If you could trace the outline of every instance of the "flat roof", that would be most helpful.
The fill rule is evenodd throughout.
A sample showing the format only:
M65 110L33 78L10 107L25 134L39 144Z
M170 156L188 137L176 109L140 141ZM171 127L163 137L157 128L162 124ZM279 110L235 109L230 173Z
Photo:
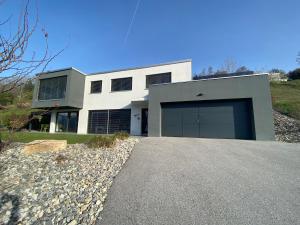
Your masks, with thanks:
M147 68L161 66L175 64L188 62L192 62L192 59L185 59L183 60L173 61L164 63L148 65L146 66L142 66L126 68L113 70L103 71L91 73L88 74L84 73L77 69L73 67L69 67L60 69L45 71L46 72L37 73L36 76L43 74L45 74L57 72L68 70L76 70L76 71L85 75L90 75L103 74L115 72L125 71L129 70L133 70Z
M37 73L36 76L44 74L52 73L57 72L69 70L74 70L82 74L86 75L86 74L77 69L73 67L69 67L60 69L45 71L46 72Z
M255 74L243 75L233 76L221 77L209 78L195 79L197 80L182 81L169 83L155 84L150 85L152 86L167 85L171 85L181 83L187 83L192 82L207 81L211 80L228 79L243 78L247 77L262 76L266 76L270 73L257 73Z
M120 69L105 71L98 72L87 74L88 75L105 74L107 73L118 72L130 70L133 70L147 68L161 66L175 64L188 62L192 62L192 59L184 59L186 60L181 60L169 62L157 64L148 65L146 66L132 67L128 68Z

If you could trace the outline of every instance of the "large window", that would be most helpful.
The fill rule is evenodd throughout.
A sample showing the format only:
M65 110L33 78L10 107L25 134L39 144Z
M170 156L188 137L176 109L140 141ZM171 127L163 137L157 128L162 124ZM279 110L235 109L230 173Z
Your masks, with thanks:
M62 76L58 77L44 79L40 79L39 90L38 99L41 100L61 99L63 99L65 96L67 80L67 76Z
M111 91L117 91L132 90L132 77L128 77L126 78L112 79L111 82Z
M107 125L108 119L108 110L92 110L94 111L89 111L88 124L88 133L93 133L106 134L108 131L108 123Z
M56 124L56 132L77 132L78 120L78 112L59 112L57 113Z
M102 91L102 82L101 80L99 81L92 81L91 84L91 93L101 93Z
M95 110L89 111L88 128L88 133L110 134L117 132L122 131L129 133L130 133L131 109L119 109L117 110Z
M171 83L171 72L169 72L167 73L155 74L151 75L147 75L146 78L146 88L149 88L149 85L154 84Z

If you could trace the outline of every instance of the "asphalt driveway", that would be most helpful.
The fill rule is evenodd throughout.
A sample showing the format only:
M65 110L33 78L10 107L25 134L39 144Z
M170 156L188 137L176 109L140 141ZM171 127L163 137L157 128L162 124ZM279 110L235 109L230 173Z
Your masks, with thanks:
M102 220L98 219L98 224L108 225L117 225L180 224L252 224L256 225L281 224L300 224L300 144L289 144L269 142L181 138L143 138L136 146L131 157L115 180L109 192L102 216Z

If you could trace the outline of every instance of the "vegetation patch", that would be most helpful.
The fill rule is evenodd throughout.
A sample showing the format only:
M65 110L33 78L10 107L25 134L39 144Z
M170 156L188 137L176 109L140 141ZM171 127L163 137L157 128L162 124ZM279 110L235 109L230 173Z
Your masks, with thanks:
M300 119L300 80L290 80L292 81L282 82L272 82L270 83L272 98L273 108L277 111L281 112L281 113L297 119Z
M13 132L13 138L12 135L7 131L3 131L5 132L1 132L3 141L8 141L12 139L14 139L11 141L26 143L31 142L35 140L67 140L68 145L69 144L83 143L87 143L96 135L84 135L65 133L58 133L52 134L45 132L17 132Z
M129 134L126 132L118 132L114 134L116 138L120 140L124 140L128 138L129 138Z
M96 136L91 139L88 143L88 147L93 148L99 148L103 147L110 148L114 146L116 142L116 136L114 135L110 136Z
M109 148L113 147L116 143L117 139L120 140L124 140L128 138L129 136L130 135L126 132L118 132L113 135L97 136L93 137L88 143L88 147L93 148L100 148L102 147Z

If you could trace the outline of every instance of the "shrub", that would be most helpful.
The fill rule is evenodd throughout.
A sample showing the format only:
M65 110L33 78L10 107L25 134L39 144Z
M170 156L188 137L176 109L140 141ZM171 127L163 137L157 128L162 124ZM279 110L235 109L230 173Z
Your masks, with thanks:
M300 68L298 68L294 70L289 72L287 75L289 79L293 80L300 79Z
M119 132L118 132L114 134L115 137L120 140L124 140L128 138L129 136L130 135L126 132L123 131Z
M0 105L4 106L12 104L14 99L14 95L12 93L8 92L6 93L1 93L0 96Z
M93 148L99 148L104 147L109 148L114 146L116 141L116 136L114 135L110 136L96 136L91 139L88 143L88 147Z
M21 114L19 115L15 113L11 113L6 115L3 122L5 126L11 129L16 130L20 129L25 126L28 121L28 115L26 114Z

